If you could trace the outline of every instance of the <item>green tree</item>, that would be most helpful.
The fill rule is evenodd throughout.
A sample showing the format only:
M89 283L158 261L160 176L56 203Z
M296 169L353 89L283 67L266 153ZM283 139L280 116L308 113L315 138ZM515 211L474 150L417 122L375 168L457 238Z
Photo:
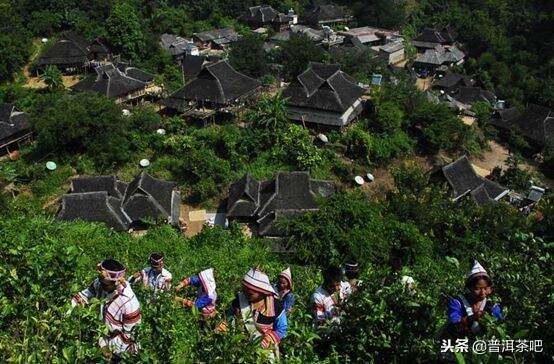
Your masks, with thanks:
M366 0L362 1L356 1L351 5L355 16L361 24L372 24L372 25L388 29L398 29L403 25L406 19L406 5L407 1L403 0Z
M319 166L323 161L322 152L314 144L308 130L299 125L293 124L289 124L288 128L279 134L278 137L276 149L278 156L294 166L295 169L311 171Z
M263 40L257 35L252 32L233 44L229 56L230 63L236 70L252 77L259 77L263 75L267 72L267 65L266 54L263 48Z
M44 71L40 78L47 86L50 91L63 89L64 85L63 86L62 74L59 69L55 66L49 65Z
M0 0L0 83L6 81L11 81L15 73L21 70L27 61L30 55L31 45L31 35L23 26L21 17L16 13L12 3L7 0Z
M376 120L380 129L384 131L393 131L399 129L403 123L404 119L404 114L401 108L394 103L389 101L378 103L375 108Z
M144 33L143 21L140 16L140 13L130 4L126 2L115 3L110 15L106 21L107 39L110 44L125 57L134 61L138 61L144 53L146 45L146 37Z
M75 95L66 95L56 98L46 97L35 104L31 113L31 121L36 131L39 150L45 153L59 153L63 155L72 155L76 153L84 153L94 160L98 167L105 170L130 158L130 144L128 140L129 123L128 118L123 117L120 107L111 100L103 96L89 93L79 93Z
M305 34L296 33L291 35L290 39L282 45L279 56L282 65L286 76L289 80L292 80L306 69L310 61L317 62L324 62L326 58L326 55L323 49L311 41Z
M272 134L283 129L285 125L288 121L286 105L285 99L283 97L281 91L272 96L267 94L262 95L258 100L254 108L250 110L246 116L246 119L252 123L253 127L266 129Z

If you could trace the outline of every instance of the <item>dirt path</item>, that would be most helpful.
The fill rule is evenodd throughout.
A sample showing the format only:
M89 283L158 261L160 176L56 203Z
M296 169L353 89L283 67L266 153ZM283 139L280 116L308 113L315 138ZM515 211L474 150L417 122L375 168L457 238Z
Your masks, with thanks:
M483 152L481 156L473 156L469 159L473 164L483 169L490 171L498 166L504 170L508 168L506 161L509 155L508 149L494 141L489 141L490 150Z

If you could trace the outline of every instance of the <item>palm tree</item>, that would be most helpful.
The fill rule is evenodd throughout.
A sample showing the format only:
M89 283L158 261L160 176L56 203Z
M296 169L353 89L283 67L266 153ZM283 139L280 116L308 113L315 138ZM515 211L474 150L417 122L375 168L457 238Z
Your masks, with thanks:
M45 83L50 91L54 90L58 90L63 88L63 84L62 75L59 69L55 66L50 65L45 69L44 73L40 76L41 80Z
M259 99L255 108L247 117L255 127L268 129L275 132L281 129L287 123L286 101L280 92L273 96L263 95Z

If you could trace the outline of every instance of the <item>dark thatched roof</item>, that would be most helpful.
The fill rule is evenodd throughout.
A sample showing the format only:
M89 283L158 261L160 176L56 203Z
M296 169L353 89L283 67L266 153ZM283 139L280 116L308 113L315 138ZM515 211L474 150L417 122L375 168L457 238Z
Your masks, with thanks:
M281 235L274 223L281 216L293 216L309 210L314 210L318 208L316 196L328 197L336 190L331 182L326 181L312 180L307 172L291 172L289 173L279 173L275 179L261 182L257 181L248 175L231 185L229 193L227 213L228 218L250 218L259 225L258 234L264 236L276 236Z
M173 57L179 57L189 52L195 48L197 48L192 41L193 40L188 40L182 37L171 34L164 33L160 37L160 44L162 48L170 53Z
M448 73L434 83L433 87L436 88L448 90L452 90L462 86L469 87L473 86L476 82L468 76L456 73Z
M238 40L239 36L235 30L231 28L225 28L223 29L216 29L199 33L195 33L194 36L195 37L202 42L215 42L219 44L224 44L233 42Z
M471 195L478 206L482 206L495 200L490 197L485 186L485 184L481 184L481 185L471 191Z
M185 106L189 101L200 102L206 102L215 105L228 105L233 103L239 99L250 94L260 86L260 82L241 73L232 68L226 60L222 60L205 66L195 79L189 82L184 86L169 96L164 102L167 107L179 110L186 108Z
M27 114L20 112L15 111L15 108L13 104L0 104L0 144L3 144L9 142L11 138L15 137L22 133L29 132L31 128L27 118Z
M201 55L195 56L197 55L187 55L183 58L182 65L182 70L186 80L194 79L201 71L203 66L206 61L206 56Z
M356 84L355 80L345 73L339 70L337 65L324 65L316 63L311 63L309 68L297 77L282 94L287 100L287 104L293 106L337 112L343 112L353 105L363 94L363 89Z
M57 42L40 55L36 62L36 66L53 65L57 65L61 66L66 65L82 65L89 60L89 42L83 37L73 32L65 32L60 37Z
M452 163L447 165L442 168L442 172L452 188L453 192L453 198L457 199L483 185L486 191L490 197L496 200L500 198L507 193L508 190L494 182L477 175L466 156L463 156Z
M107 223L112 228L122 231L126 230L133 224L145 219L152 220L158 220L163 219L174 225L178 223L180 211L180 195L175 183L155 179L144 172L139 175L129 184L117 180L115 176L103 176L79 177L72 180L70 192L62 197L62 205L58 214L59 218L67 220L81 219L88 221L98 221Z
M480 101L489 102L487 103L493 104L496 98L496 96L491 92L478 87L459 87L456 93L452 97L457 101L467 105L470 105Z
M241 16L240 20L249 23L261 24L282 23L286 23L289 21L288 17L284 14L279 12L272 7L268 5L260 5L251 7Z
M445 29L441 31L433 28L424 28L422 32L415 38L413 40L414 45L418 47L421 46L424 48L432 48L437 44L450 44L454 42L453 37L449 31ZM433 46L426 47L426 44Z
M309 24L320 24L336 22L345 22L350 20L351 16L346 13L343 9L335 5L329 4L324 4L320 5L316 5L310 8L302 15L301 20Z
M509 122L509 127L513 128L519 132L524 136L542 146L546 145L547 142L554 137L554 114L550 108L545 107L534 104L529 104L521 114L514 116Z
M133 67L123 66L117 67L111 64L96 67L96 73L88 76L70 88L76 91L87 91L99 93L109 97L122 97L147 87L147 82L153 81L153 76L146 73Z
M76 193L95 192L103 191L107 192L109 196L115 197L119 199L123 198L123 194L119 191L117 187L115 175L107 175L103 176L85 176L72 179L71 184L71 189L72 193Z
M455 47L450 47L446 48L438 45L431 49L426 49L424 53L420 55L416 58L415 63L425 64L429 64L439 66L445 64L457 63L463 59L465 55L462 51Z
M110 227L119 231L124 231L128 229L132 221L122 210L120 206L121 200L110 196L106 191L97 191L95 192L73 193L67 194L63 196L60 210L57 215L59 219L71 221L76 220L81 220L93 222L101 222L105 223Z
M176 199L175 190L177 186L175 182L168 182L155 178L143 172L128 184L122 204L124 209L132 219L141 219L144 215L149 216L163 216L171 219L175 209L179 210L179 199ZM148 214L143 213L144 210L153 212Z

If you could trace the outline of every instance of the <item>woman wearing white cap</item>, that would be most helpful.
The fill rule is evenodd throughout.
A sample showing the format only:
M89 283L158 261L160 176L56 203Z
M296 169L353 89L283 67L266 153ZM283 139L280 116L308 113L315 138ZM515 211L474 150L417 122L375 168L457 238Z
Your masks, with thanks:
M139 345L134 341L133 334L137 326L141 321L141 313L140 304L131 287L125 279L125 267L117 261L112 259L106 259L97 266L99 277L95 279L89 287L76 294L72 300L72 306L87 305L92 298L105 299L105 303L101 307L101 318L105 323L110 333L105 337L100 338L99 344L107 358L113 354L118 356L124 353L134 354L138 351Z
M288 325L284 306L281 301L276 298L276 293L274 289L270 284L268 276L256 268L251 268L242 279L242 290L233 301L230 307L226 312L226 317L229 322L238 317L242 322L247 332L250 336L252 340L260 340L261 347L270 350L270 359L277 359L279 355L279 343L286 336ZM224 322L219 326L218 331L226 331L227 324Z
M181 303L184 308L192 308L194 305L201 313L203 318L205 319L214 317L216 313L216 299L217 301L216 285L213 267L200 272L198 275L193 275L182 280L175 288L176 292L185 287L192 286L197 287L197 299L194 301L180 297L175 297L175 300Z
M287 268L278 275L278 281L276 286L278 294L279 299L283 302L284 309L287 313L291 312L295 302L296 297L292 292L292 288L293 288L291 272L290 267Z
M488 298L493 292L492 281L487 272L479 262L475 260L473 265L466 278L466 286L467 292L455 297L450 297L448 305L448 317L447 332L454 337L460 337L477 335L482 333L482 329L478 321L487 313L499 320L503 319L501 308L498 304L493 304Z

